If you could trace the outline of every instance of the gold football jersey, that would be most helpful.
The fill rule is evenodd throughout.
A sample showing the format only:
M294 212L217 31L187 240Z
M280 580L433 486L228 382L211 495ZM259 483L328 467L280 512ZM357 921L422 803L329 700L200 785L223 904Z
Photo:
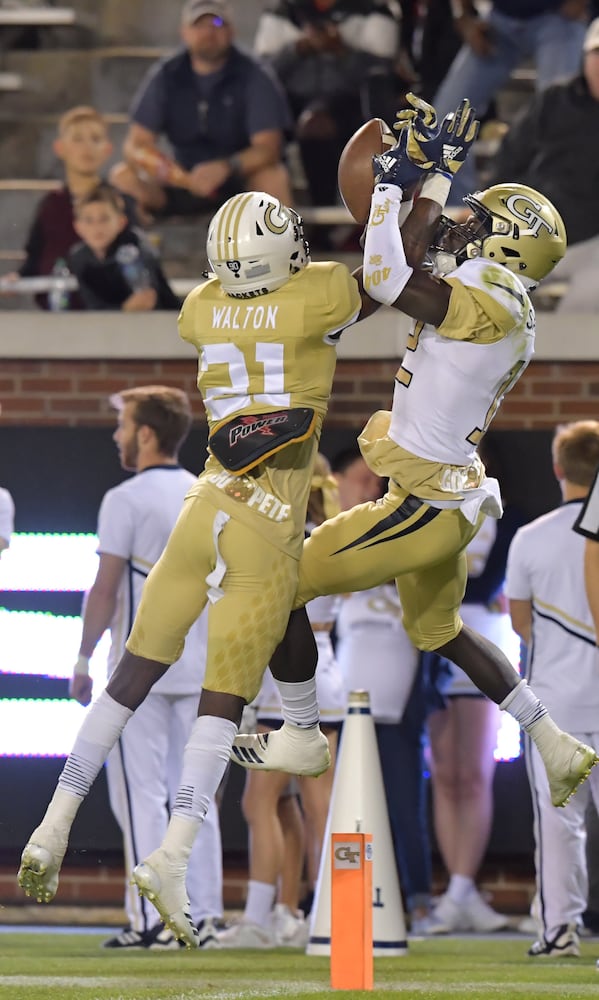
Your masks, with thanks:
M321 427L331 390L336 360L336 342L342 330L356 320L362 305L358 285L345 265L333 262L311 263L276 291L254 298L239 300L226 296L216 278L193 290L184 302L179 321L180 336L196 346L199 354L198 385L204 401L210 428L235 417L297 407L312 407L318 417L312 438L287 446L242 476L225 469L211 454L193 492L201 492L211 503L252 527L274 545L299 558L303 542L306 506Z
M185 300L179 319L180 336L195 346L199 352L198 387L204 400L210 431L218 423L244 413L259 413L295 407L312 407L322 418L326 412L336 360L335 341L341 331L355 320L362 305L357 283L344 265L332 262L311 263L280 288L268 294L245 300L234 299L226 295L216 278L194 289Z

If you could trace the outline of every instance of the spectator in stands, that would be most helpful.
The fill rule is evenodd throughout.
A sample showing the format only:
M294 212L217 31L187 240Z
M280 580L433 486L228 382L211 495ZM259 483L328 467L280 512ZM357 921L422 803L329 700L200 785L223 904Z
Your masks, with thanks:
M234 45L231 5L224 0L190 0L183 6L181 32L183 49L152 66L133 101L130 113L131 123L124 145L125 162L114 166L111 179L120 190L133 196L147 213L167 216L212 213L230 197L244 190L264 190L287 204L292 203L289 176L282 157L285 135L292 127L286 99L277 81L251 57ZM166 136L173 153L166 156L158 147L159 136Z
M599 265L599 17L589 25L584 41L582 72L567 81L553 85L540 94L523 110L506 135L493 164L491 182L516 181L535 187L542 182L542 188L562 215L568 235L568 251L553 273L555 279L569 279L569 286L557 307L560 311L596 312L599 308L599 285L596 279Z
M45 195L38 205L25 247L26 258L18 273L6 275L5 280L27 277L50 275L66 269L66 261L69 251L80 239L74 227L74 203L98 186L102 179L101 171L112 151L105 120L95 108L88 106L76 106L65 112L59 120L57 137L54 143L54 151L64 165L65 177L64 186ZM75 295L70 297L69 308L82 308L81 300ZM134 209L130 199L127 204L127 214L132 222L136 222ZM48 308L47 295L36 296L37 303L43 308Z
M374 116L393 119L395 108L388 105L394 98L392 70L398 49L399 19L397 4L380 0L366 0L358 5L350 0L272 0L259 20L255 41L255 53L273 68L285 87L296 123L295 132L312 203L316 205L329 205L337 202L337 167L340 154L347 140L364 121Z
M512 71L528 58L534 58L538 91L561 79L567 78L578 72L583 42L590 12L588 0L492 0L487 15L479 17L474 0L452 0L453 15L457 29L463 40L463 44L433 102L440 120L466 96L477 110L478 118L485 115L490 100L509 78ZM461 206L463 196L477 188L474 160L471 156L452 185L450 204ZM541 190L547 191L544 182Z
M172 291L162 271L160 264L153 251L128 223L122 196L113 186L104 183L99 185L75 204L75 229L82 241L70 250L67 260L69 269L78 279L80 295L85 308L97 310L108 309L120 309L124 311L144 311L156 309L180 309L181 301Z

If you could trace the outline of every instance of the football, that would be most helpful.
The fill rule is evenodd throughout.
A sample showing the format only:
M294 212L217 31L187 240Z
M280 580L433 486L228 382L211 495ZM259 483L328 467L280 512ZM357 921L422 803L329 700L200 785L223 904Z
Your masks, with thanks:
M343 149L338 165L338 187L344 203L356 222L365 225L369 214L371 197L374 185L374 178L372 166L372 157L395 145L396 138L387 124L381 118L373 118L360 127L350 138Z

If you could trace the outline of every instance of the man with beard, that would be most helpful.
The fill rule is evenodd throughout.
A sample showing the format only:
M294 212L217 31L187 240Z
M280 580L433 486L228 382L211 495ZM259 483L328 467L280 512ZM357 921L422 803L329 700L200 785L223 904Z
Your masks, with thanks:
M285 132L291 132L292 122L286 100L277 80L252 57L235 46L230 4L223 0L189 0L183 8L181 23L182 49L151 67L132 103L131 124L124 145L125 162L116 165L110 178L121 191L134 197L146 212L165 216L211 214L231 196L246 190L264 190L286 204L292 203L289 175L281 158ZM172 156L165 155L158 147L159 136L165 136L172 149Z

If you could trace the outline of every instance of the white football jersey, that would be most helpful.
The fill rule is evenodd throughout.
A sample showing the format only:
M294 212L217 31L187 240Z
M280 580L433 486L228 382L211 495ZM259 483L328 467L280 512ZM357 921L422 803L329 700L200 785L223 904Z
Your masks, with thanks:
M389 437L407 451L432 462L458 466L469 466L474 458L476 446L489 425L505 394L522 374L533 353L535 329L535 315L529 296L518 278L504 267L480 258L467 261L444 279L453 287L447 316L439 328L416 322L409 338L402 365L397 372Z
M10 541L11 535L14 529L14 504L11 496L7 489L0 488L0 537L7 545Z
M189 490L197 481L195 476L181 467L165 465L148 468L107 492L101 504L98 523L99 553L115 555L127 560L128 564L119 588L115 612L111 625L111 646L108 661L109 676L118 664L130 631L146 577L162 553ZM199 694L205 670L207 631L207 614L203 613L189 631L182 656L153 687L152 691L164 694Z
M419 661L419 654L410 641L402 625L402 613L395 585L387 584L369 590L352 593L344 597L340 604L336 627L337 635L336 655L348 695L352 690L369 690L371 711L375 722L396 723L401 720L413 683Z
M506 580L506 593L511 600L532 600L533 614L532 642L528 657L527 676L536 694L546 706L559 726L573 732L592 732L596 730L599 716L599 662L592 619L586 596L584 580L584 539L572 531L573 525L582 507L582 501L574 501L565 504L519 529L509 549Z

